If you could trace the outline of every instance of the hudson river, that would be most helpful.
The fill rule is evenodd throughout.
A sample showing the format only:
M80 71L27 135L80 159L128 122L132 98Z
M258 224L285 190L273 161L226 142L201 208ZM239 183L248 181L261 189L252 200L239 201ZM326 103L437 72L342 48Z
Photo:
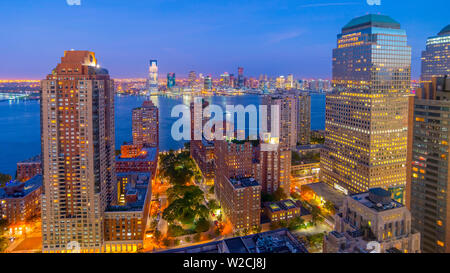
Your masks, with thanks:
M16 163L36 155L40 153L40 110L39 101L35 100L21 100L17 101L0 101L0 173L15 175ZM183 103L187 105L191 102L192 97L188 96L175 98L162 96L155 96L150 98L158 106L160 113L160 150L178 149L182 147L184 143L180 141L174 141L171 136L171 126L178 118L171 118L171 111L173 106ZM146 97L132 96L116 96L115 105L116 149L120 149L120 145L127 141L131 141L131 112L133 108L141 106ZM311 127L313 130L324 129L325 123L325 95L321 94L312 94L311 105ZM234 96L236 97L215 96L206 98L210 103L220 105L225 109L225 105L236 105L241 104L245 106L251 104L258 106L260 102L260 96L254 95Z

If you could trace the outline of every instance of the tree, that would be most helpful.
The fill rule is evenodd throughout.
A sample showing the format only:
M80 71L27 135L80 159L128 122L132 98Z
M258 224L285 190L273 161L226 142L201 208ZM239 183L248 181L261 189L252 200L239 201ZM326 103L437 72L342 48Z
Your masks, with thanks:
M170 191L171 198L178 198L171 202L167 208L163 212L163 218L170 223L173 223L176 219L184 224L191 224L195 220L200 218L204 218L208 217L209 212L208 208L204 205L202 203L204 199L203 191L199 187L195 186L174 186L173 188L178 187ZM182 199L179 197L183 195Z
M293 192L291 195L292 198L297 200L301 199L301 195L297 192Z
M185 142L184 145L184 149L189 150L190 150L190 142L188 141L189 142Z
M5 186L7 182L11 181L12 179L11 175L5 174L0 173L0 187L1 187Z
M8 239L6 237L2 236L0 238L0 252L4 252L7 249L8 245Z
M279 201L287 199L288 196L287 195L284 191L285 190L281 187L277 187L279 188L274 192L274 197L275 201Z
M173 242L174 241L169 238L169 237L165 237L162 241L162 244L167 247L171 246Z
M154 239L155 237L156 241L159 241L161 239L161 235L162 235L160 231L157 229L154 231Z
M198 234L199 233L208 231L210 227L210 223L207 219L203 218L201 218L197 221L196 225L195 230Z
M252 232L255 233L260 233L262 229L261 226L253 226L252 228Z
M167 230L168 236L175 237L181 236L186 234L182 227L178 225L173 225L173 224L168 226L168 232Z
M313 223L316 224L316 223L320 218L320 209L316 206L311 206L311 214Z
M272 230L275 230L280 228L281 227L279 223L277 222L271 222L269 227L271 231Z
M217 201L218 200L213 199L211 200L209 200L208 204L208 208L212 211L214 211L220 209L220 207Z
M274 202L275 200L274 195L269 194L265 193L262 193L261 196L261 200L263 203L266 202Z
M303 226L304 222L303 218L299 217L294 217L296 218L291 219L288 224L288 229L291 230L295 230L301 228Z
M333 203L328 200L324 203L324 208L330 212L332 214L334 214L335 210L335 207Z
M201 238L201 234L200 233L196 233L193 237L193 241L195 242L199 242Z

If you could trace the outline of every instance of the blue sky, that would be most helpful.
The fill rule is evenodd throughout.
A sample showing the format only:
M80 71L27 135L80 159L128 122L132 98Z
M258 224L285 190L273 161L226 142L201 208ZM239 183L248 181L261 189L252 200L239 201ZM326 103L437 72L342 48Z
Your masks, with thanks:
M353 18L370 13L379 13L389 15L401 23L408 35L413 51L413 79L420 75L420 52L424 49L426 38L434 35L450 22L448 15L450 4L447 0L420 1L416 0L381 0L381 6L371 6L364 0L200 0L81 0L81 6L69 6L65 0L1 0L0 5L0 79L13 78L21 79L26 78L41 79L53 69L65 50L78 49L95 51L101 65L108 68L112 77L142 77L146 75L148 59L158 58L161 75L171 71L183 77L191 70L216 76L225 71L236 74L237 66L244 66L246 75L257 76L262 73L274 76L292 73L299 78L331 78L331 54L336 42L336 36L344 25Z

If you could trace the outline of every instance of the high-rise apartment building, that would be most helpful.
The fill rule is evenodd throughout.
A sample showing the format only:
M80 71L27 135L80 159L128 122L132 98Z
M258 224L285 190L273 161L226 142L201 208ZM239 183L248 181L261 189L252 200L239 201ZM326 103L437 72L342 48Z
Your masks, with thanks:
M132 126L133 144L138 145L142 145L145 147L159 147L159 112L158 108L154 105L152 101L145 101L142 106L137 108L133 109L132 114Z
M311 97L308 93L302 92L296 92L297 102L297 115L298 113L297 120L297 143L301 145L306 145L310 143L311 131Z
M197 76L195 71L190 71L188 77L188 86L191 88L195 87L195 83L197 79Z
M150 60L149 66L148 85L148 95L154 94L158 92L158 69L157 60Z
M288 195L290 191L290 181L291 159L291 150L284 150L279 147L276 149L268 151L264 151L260 150L254 164L254 172L256 180L261 184L261 191L268 194L272 194L280 188Z
M411 48L407 44L406 32L400 28L400 24L388 16L378 15L367 15L351 20L337 37L337 48L333 50L333 86L335 91L326 98L326 132L324 148L321 153L321 175L323 180L331 186L347 194L364 192L371 188L380 187L392 191L397 201L403 199L403 192L406 179L406 154L408 123L408 98L410 91Z
M114 162L114 87L107 70L99 67L94 53L87 51L66 51L60 62L41 84L41 129L43 176L42 215L42 234L43 252L65 252L72 242L76 242L84 252L101 252L103 244L103 224L105 207L116 202L116 196L114 186L116 180Z
M275 149L267 150L260 149L255 168L255 177L261 184L263 192L271 194L281 187L287 195L290 191L291 155L291 149L296 147L297 141L297 135L298 99L295 94L291 93L284 94L268 95L263 97L262 101L262 105L267 105L267 128L270 135L268 139L273 144L279 144ZM278 106L279 112L278 122L279 126L278 138L273 135L272 128L272 106Z
M267 95L262 98L262 105L267 105L267 113L268 131L270 132L272 128L272 105L279 105L280 116L278 117L279 129L280 129L279 136L279 143L280 147L284 150L289 150L296 147L297 143L297 122L298 112L297 114L299 100L298 99L298 95L292 92L291 93Z
M450 165L449 158L449 140L450 136L448 127L450 123L450 77L432 78L432 82L426 82L423 87L416 90L416 96L414 100L414 110L411 119L412 139L409 149L410 156L407 188L408 204L412 215L412 226L421 233L422 251L430 253L450 253L450 198L449 194L450 186L450 177L448 171Z
M260 226L261 185L252 176L253 145L251 141L228 140L216 140L214 153L215 159L215 180L214 184L215 194L221 205L227 217L231 222L234 229L238 230L254 228Z
M431 81L432 77L439 77L450 75L450 25L448 25L439 32L437 36L434 36L427 39L426 50L422 52L422 60L421 77L421 81Z

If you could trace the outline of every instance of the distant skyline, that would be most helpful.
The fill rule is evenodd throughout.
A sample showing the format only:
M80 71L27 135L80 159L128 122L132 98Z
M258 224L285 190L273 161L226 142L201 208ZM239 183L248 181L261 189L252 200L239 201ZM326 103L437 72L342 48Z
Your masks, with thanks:
M371 13L387 14L400 23L407 32L409 44L412 48L412 78L419 79L421 51L425 49L426 38L435 35L450 22L445 8L438 8L448 6L448 0L421 1L417 0L403 1L381 0L381 6L369 6L366 0L237 0L217 1L195 0L153 0L149 1L127 0L81 0L81 6L69 6L65 0L5 0L0 2L0 34L3 38L0 47L1 56L0 79L42 79L53 69L65 50L73 49L94 51L99 59L99 64L108 69L112 78L146 78L150 59L158 59L160 77L164 77L169 72L174 72L179 77L186 77L191 70L217 77L224 72L237 74L237 66L244 67L244 75L257 77L262 73L274 77L291 73L297 78L331 78L331 54L336 45L336 36L352 18Z

